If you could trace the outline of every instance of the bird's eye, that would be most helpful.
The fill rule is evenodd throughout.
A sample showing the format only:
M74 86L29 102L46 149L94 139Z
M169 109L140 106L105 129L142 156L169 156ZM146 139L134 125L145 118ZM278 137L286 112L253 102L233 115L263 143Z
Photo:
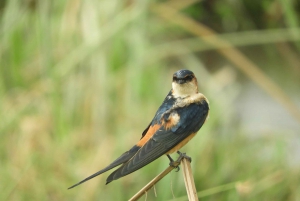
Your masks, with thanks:
M190 81L193 79L193 75L189 75L185 77L185 80Z
M194 75L185 75L187 76L178 78L177 76L173 76L173 81L181 84L192 81L192 80L194 77Z

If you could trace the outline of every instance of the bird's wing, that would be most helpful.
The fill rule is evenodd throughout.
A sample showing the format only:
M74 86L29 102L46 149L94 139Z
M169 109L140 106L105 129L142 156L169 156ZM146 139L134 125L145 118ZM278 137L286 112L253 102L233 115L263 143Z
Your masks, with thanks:
M152 120L150 123L144 131L143 131L141 139L146 135L152 123Z
M159 121L163 113L170 109L174 104L176 100L172 95L172 89L167 95L162 104L158 109L154 117L150 123L144 131L143 131L141 139L142 139L146 136L149 136L149 133L152 133L153 136L153 130L150 129L155 125L158 124Z
M198 104L194 103L187 106L181 108L177 108L175 112L179 115L180 118L178 122L170 128L166 129L163 125L159 125L158 129L156 131L151 137L136 153L134 156L115 171L108 176L107 180L107 184L114 180L124 176L137 170L148 164L156 159L166 153L190 135L198 131L204 123L206 118L208 114L208 105L205 101L204 103ZM154 127L157 125L151 125ZM164 114L162 118L164 118Z
M73 188L97 176L105 172L130 160L145 143L146 142L152 137L159 127L157 126L152 126L153 122L157 122L158 115L159 116L161 116L161 113L167 110L174 103L174 99L171 100L166 98L162 105L158 110L154 118L143 132L140 141L128 151L123 154L113 162L109 165L103 169L97 172L81 181L74 185L68 188L69 189ZM170 91L168 95L171 93Z

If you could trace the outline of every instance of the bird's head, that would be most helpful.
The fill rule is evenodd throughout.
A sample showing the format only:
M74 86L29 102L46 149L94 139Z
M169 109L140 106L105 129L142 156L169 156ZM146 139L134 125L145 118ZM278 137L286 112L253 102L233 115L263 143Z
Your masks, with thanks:
M179 70L173 74L172 91L173 96L175 97L179 97L184 98L184 97L192 95L198 93L198 85L197 80L193 72L188 70Z

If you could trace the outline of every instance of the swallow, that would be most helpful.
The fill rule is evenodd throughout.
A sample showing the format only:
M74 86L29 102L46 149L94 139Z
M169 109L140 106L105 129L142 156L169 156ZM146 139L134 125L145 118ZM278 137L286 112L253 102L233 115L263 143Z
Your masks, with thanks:
M143 131L141 139L130 149L123 154L109 165L103 169L86 178L78 183L68 188L69 189L73 188L115 167L120 166L120 167L110 174L106 180L106 184L118 179L135 171L143 167L152 162L161 156L166 154L172 164L173 160L169 154L176 152L180 153L179 149L189 142L196 134L205 122L209 113L209 103L207 99L203 94L198 92L198 82L193 72L189 70L179 70L173 74L172 88L157 111L154 117L146 129Z

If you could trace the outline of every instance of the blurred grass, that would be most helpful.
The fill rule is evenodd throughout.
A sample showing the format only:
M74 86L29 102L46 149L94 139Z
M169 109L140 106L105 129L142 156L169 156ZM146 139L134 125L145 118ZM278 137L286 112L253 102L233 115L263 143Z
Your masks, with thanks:
M153 11L153 7L162 5L158 2L76 0L63 1L5 0L0 5L0 117L0 158L1 162L0 177L0 200L126 200L168 165L168 160L163 157L137 172L105 186L106 173L71 191L66 188L102 168L129 148L137 141L171 87L171 76L177 69L188 68L195 72L198 78L201 92L209 98L211 106L210 118L197 137L183 149L193 158L193 168L197 189L202 200L300 200L299 163L289 164L298 158L291 158L291 139L298 143L299 139L298 132L285 126L279 130L269 124L271 130L262 130L253 137L239 118L236 104L245 88L244 84L251 81L251 76L238 72L211 51L225 48L221 46L210 47L204 44L205 38L196 38L186 29L161 20L161 16ZM212 28L217 27L216 37L226 41L240 53L246 55L260 70L264 76L272 80L294 104L295 110L299 110L299 95L295 93L299 88L299 58L292 55L299 55L299 38L298 34L299 3L279 1L257 4L242 1L233 6L233 1L206 1L200 2L192 1L166 1L163 5L171 7L189 19ZM172 188L177 199L186 196L182 175L173 172L156 186L157 198L152 191L148 192L148 200L172 200ZM261 12L255 17L251 17L256 12ZM208 52L212 55L207 58Z

